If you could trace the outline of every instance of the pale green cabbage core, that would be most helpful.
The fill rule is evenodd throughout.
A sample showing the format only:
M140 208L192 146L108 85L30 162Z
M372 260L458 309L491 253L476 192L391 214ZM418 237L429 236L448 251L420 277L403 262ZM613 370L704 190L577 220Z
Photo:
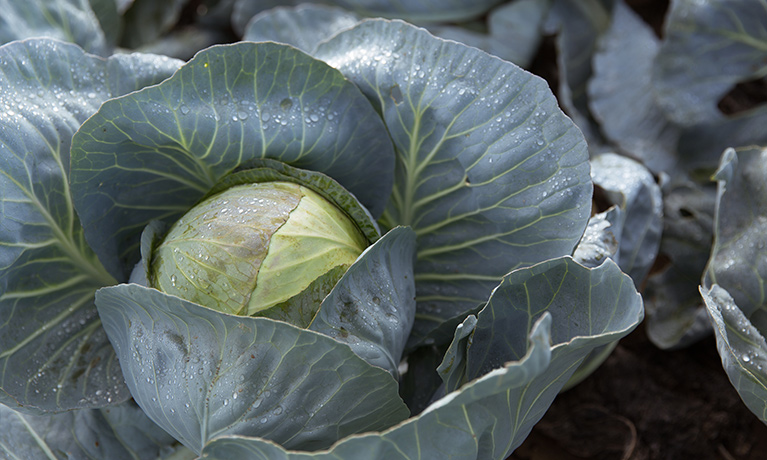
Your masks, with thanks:
M303 327L319 307L319 302L329 291L338 279L366 248L368 242L356 225L344 212L312 190L290 182L270 182L235 186L198 204L172 226L164 240L154 251L151 274L152 285L162 291L223 312L240 315L265 315L292 322ZM279 310L279 315L265 312L270 308ZM294 298L303 299L294 306L290 300ZM307 289L324 291L306 294ZM314 299L308 307L306 299ZM294 308L303 310L293 313Z

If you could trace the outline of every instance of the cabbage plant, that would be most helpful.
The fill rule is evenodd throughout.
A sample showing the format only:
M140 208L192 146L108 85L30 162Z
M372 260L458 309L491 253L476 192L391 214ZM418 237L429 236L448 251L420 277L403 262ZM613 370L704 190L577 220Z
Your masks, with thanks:
M207 458L443 458L502 459L518 447L583 360L595 348L607 346L632 330L643 317L642 302L631 279L609 259L590 269L571 257L590 219L592 187L586 144L581 133L561 111L544 81L507 62L399 21L367 20L326 40L308 54L283 44L246 42L207 48L186 63L141 53L98 58L73 45L46 39L17 40L1 47L0 190L0 393L1 447L10 456L145 458L187 454Z

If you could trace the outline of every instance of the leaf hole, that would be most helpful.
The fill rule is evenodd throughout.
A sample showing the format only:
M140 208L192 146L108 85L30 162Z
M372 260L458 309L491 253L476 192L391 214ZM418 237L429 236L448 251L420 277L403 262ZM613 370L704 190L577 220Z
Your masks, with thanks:
M390 88L390 96L393 101L396 105L399 105L403 100L403 95L399 86L399 85L396 84Z
M730 116L745 112L767 103L767 78L760 78L738 83L735 87L721 98L717 105L718 109L725 115ZM764 61L753 65L766 65Z
M557 64L557 46L556 44L557 34L543 36L535 55L530 65L528 70L532 73L541 77L547 82L554 95L558 97L559 85L559 70Z
M603 212L607 211L613 204L609 198L605 190L601 187L595 184L594 183L594 188L592 200L592 216L597 214Z
M669 5L669 0L627 0L626 4L646 23L652 28L658 38L663 38L663 26Z

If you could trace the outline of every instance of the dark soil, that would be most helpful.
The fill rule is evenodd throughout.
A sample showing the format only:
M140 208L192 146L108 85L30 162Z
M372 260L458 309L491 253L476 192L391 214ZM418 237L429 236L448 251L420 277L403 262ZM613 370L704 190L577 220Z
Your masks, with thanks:
M560 395L521 447L511 456L509 460L650 460L683 459L706 460L767 460L767 427L745 407L723 370L713 337L681 351L661 351L649 342L642 327L621 342L614 352L594 374L574 388Z

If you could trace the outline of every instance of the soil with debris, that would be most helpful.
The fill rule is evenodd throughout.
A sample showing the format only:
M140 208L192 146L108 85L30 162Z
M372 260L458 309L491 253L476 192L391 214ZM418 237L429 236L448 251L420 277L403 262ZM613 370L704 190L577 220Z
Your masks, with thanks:
M525 442L509 459L514 460L617 460L684 459L707 460L767 460L767 427L745 407L723 370L713 337L680 351L662 351L647 340L645 330L641 327L621 342L612 354L596 372L577 386L559 396Z

